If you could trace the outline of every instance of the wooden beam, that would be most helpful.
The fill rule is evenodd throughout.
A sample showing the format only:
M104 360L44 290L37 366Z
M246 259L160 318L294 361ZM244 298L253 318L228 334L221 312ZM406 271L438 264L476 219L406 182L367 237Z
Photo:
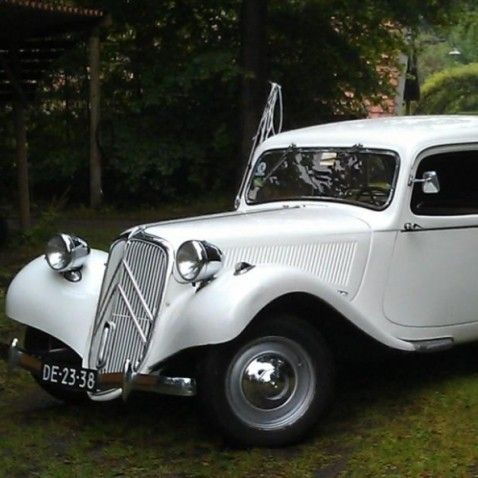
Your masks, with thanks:
M35 49L42 49L40 50L49 49L59 49L66 50L72 48L76 44L75 40L62 37L53 38L47 37L40 37L36 38L28 38L24 40L21 44L21 48L30 50Z
M21 75L20 82L38 80L42 79L45 73L45 70L31 70L27 71L23 70ZM4 70L0 66L0 88L2 88L5 83L10 83L9 79Z
M15 93L20 99L26 103L28 103L26 96L30 93L33 93L37 90L38 82L33 80L29 81L23 81L17 82L17 88L15 88L9 80L4 80L0 84L0 91L6 91ZM22 91L22 95L19 95L18 91Z
M18 57L19 61L27 63L32 62L30 63L42 61L50 62L55 60L64 54L66 50L64 49L39 49L35 50L31 49L23 49L18 52Z
M89 86L90 114L90 207L97 208L101 205L102 199L102 180L101 157L97 139L98 127L100 119L100 47L99 28L95 28L92 32L89 39L89 59L90 81Z
M18 100L14 102L14 117L15 129L16 151L17 180L18 196L19 209L20 227L25 232L31 226L30 207L29 182L28 173L27 143L25 113L25 105L22 101Z

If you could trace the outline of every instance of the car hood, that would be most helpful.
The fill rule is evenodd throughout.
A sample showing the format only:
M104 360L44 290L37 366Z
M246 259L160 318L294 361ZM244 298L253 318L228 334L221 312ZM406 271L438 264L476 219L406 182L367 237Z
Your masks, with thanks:
M228 270L240 261L256 265L265 264L278 264L299 269L325 283L352 299L358 290L368 257L371 237L369 224L341 209L325 206L303 206L266 209L250 212L237 212L172 221L143 226L146 233L165 239L176 250L183 241L195 239L208 241L219 247L224 252L224 269Z
M145 232L166 239L175 249L184 241L194 239L208 241L223 249L233 246L292 244L322 240L326 237L341 235L359 234L370 230L369 226L363 220L339 210L326 206L298 206L273 209L266 209L250 212L235 212L169 221L144 226Z

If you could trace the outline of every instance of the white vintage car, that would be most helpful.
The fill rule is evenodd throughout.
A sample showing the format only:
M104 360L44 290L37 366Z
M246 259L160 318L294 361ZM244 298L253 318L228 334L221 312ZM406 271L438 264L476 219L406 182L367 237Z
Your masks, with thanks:
M23 348L15 339L9 348L10 365L28 369L44 389L60 399L108 401L137 390L187 396L199 393L226 437L245 444L275 446L298 440L315 423L332 398L335 358L354 342L367 337L390 348L411 352L433 352L478 339L478 118L463 116L362 120L317 126L278 134L261 143L252 158L233 212L139 226L120 234L108 253L90 249L82 239L63 234L50 239L45 256L35 259L16 276L7 292L6 315L27 326Z

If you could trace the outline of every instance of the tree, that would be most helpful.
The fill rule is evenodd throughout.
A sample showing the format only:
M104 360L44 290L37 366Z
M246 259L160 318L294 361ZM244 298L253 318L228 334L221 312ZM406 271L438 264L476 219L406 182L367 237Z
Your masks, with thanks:
M467 113L478 113L478 63L472 63L467 65L463 65L441 71L429 77L422 87L422 95L421 100L417 108L417 113L426 114Z
M395 62L395 53L405 47L402 26L417 27L422 16L431 23L445 19L452 0L292 0L285 2L268 2L264 0L147 0L76 0L79 5L106 9L111 13L113 24L102 44L102 104L99 137L103 162L103 186L106 201L119 205L132 203L153 205L172 200L193 200L199 195L231 194L237 183L237 171L242 170L268 89L267 79L283 85L285 105L285 129L337 119L364 115L363 100L377 98L391 89L379 68ZM31 113L29 139L33 200L48 200L67 191L71 202L85 202L88 195L88 148L85 139L88 91L85 68L86 52L84 46L72 51L57 64L57 72L45 80L36 109ZM0 162L0 181L12 177L12 141L0 120Z
M241 7L241 60L240 64L242 69L241 76L241 124L242 130L241 134L240 165L242 170L247 162L252 143L253 136L256 132L257 126L259 120L267 82L268 64L266 49L267 39L266 27L267 17L267 0L243 0Z
M439 71L454 67L460 64L466 64L474 62L478 62L478 50L476 46L478 43L478 7L475 2L468 2L458 8L454 16L455 21L449 24L441 26L433 26L425 24L420 27L416 43L417 43L419 55L419 60L420 82L425 82L429 76ZM454 50L457 54L449 54Z

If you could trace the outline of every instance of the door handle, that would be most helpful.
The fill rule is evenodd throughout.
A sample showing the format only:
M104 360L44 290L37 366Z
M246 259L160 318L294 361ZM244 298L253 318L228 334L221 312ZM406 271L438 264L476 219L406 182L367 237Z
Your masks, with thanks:
M409 222L404 224L404 231L415 231L423 229L423 227L416 223L413 223Z

